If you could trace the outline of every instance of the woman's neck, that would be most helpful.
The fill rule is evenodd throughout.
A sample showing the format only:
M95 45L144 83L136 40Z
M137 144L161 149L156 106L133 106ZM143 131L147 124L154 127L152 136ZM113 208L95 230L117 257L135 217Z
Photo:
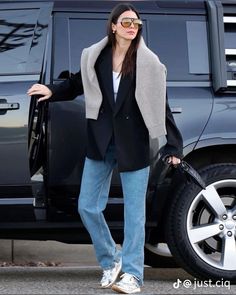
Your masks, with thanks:
M131 42L131 40L126 40L123 38L119 38L117 35L116 40L115 53L118 55L122 56L123 55L124 57L127 51L130 46Z
M116 42L117 40L116 45L113 51L113 71L117 72L121 72L123 62L127 51L131 43L131 41L119 38L118 39L117 37Z

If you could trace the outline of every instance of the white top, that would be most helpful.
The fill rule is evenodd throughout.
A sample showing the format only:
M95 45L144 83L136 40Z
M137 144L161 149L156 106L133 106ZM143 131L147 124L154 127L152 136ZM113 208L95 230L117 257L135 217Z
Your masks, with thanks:
M117 72L113 71L113 82L114 96L115 102L116 100L117 95L120 82L121 76L119 72Z

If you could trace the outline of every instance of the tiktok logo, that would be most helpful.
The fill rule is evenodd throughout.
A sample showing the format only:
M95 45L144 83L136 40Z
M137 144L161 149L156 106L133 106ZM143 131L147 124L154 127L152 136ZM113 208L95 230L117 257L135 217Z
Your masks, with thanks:
M176 289L178 289L182 283L183 282L179 279L177 279L177 281L173 283L173 287Z

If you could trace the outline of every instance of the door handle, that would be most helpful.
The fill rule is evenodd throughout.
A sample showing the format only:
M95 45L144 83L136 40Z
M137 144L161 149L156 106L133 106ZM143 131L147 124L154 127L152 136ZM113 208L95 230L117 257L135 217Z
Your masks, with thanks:
M172 113L182 113L182 108L180 107L172 107L171 110Z
M0 99L0 111L16 110L20 108L20 104L18 103L10 103L6 101L8 100L4 99Z

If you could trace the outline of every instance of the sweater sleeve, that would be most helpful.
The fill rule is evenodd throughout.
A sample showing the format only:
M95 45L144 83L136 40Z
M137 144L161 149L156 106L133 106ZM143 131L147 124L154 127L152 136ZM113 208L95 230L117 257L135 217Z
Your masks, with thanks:
M50 99L50 101L54 102L55 101L62 101L71 100L75 99L78 95L82 95L84 93L82 81L81 72L80 70L79 72L75 74L71 77L64 81L58 84L51 84L46 86L52 91L52 95Z
M166 136L167 142L165 146L164 147L163 152L164 156L175 156L179 158L183 158L183 141L182 136L178 128L177 127L173 116L168 102L168 98L166 96L166 128L167 132Z

